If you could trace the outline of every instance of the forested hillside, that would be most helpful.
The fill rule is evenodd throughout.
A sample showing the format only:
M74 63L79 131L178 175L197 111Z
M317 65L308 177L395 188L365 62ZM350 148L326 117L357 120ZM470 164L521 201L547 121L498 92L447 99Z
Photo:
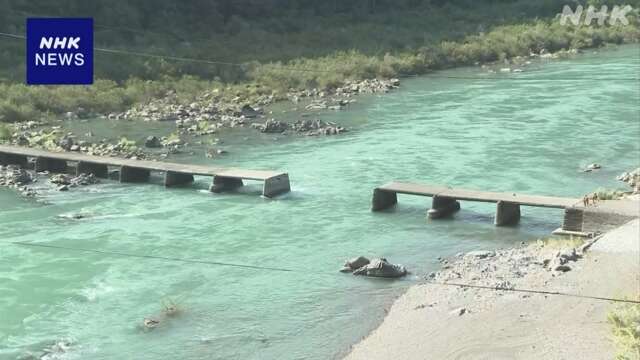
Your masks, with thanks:
M96 105L88 106L98 112L119 110L172 89L188 97L215 83L247 84L251 93L271 93L280 97L288 88L334 87L346 80L419 74L441 68L500 60L534 52L599 46L603 44L636 41L640 37L636 20L629 26L576 27L560 25L555 17L566 3L574 6L579 2L562 0L338 0L326 1L300 0L170 0L92 1L70 0L0 0L0 32L23 36L26 17L68 17L85 16L95 18L95 46L113 51L96 51L94 59L96 84L88 89L83 105L91 104L95 96ZM24 40L0 36L0 91L7 94L0 102L0 121L14 121L40 113L56 113L74 107L75 90L16 86L24 82ZM625 4L640 8L640 0L590 0L582 5ZM32 101L41 97L47 100L42 103ZM151 84L140 80L155 80Z

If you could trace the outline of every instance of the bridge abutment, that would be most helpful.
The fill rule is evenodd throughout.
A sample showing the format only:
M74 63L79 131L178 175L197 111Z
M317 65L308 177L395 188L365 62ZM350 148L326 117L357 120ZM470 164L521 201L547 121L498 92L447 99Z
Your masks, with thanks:
M521 215L520 205L516 203L512 203L503 201L498 201L497 203L496 214L494 224L497 226L504 226L515 225L519 223Z
M177 172L169 171L165 171L164 184L167 187L189 184L194 182L194 178L192 174L181 173Z
M119 182L128 182L135 183L148 182L150 175L150 170L140 168L125 166L120 167Z
M454 198L439 196L435 195L437 196L433 196L432 204L432 208L427 211L427 217L430 219L437 219L449 216L460 210L460 203Z
M562 228L563 231L576 232L582 232L583 226L584 210L580 208L570 207L572 208L566 208L564 212L564 216Z

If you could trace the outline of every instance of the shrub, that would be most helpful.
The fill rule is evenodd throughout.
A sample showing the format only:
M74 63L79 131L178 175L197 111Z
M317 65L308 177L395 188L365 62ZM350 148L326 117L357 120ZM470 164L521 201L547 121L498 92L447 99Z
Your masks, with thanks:
M634 304L632 305L626 305L611 312L608 316L608 320L611 326L615 341L619 350L615 359L622 360L636 360L640 359L640 304Z
M11 138L12 134L12 132L7 125L3 124L0 123L0 141L4 140L8 140Z

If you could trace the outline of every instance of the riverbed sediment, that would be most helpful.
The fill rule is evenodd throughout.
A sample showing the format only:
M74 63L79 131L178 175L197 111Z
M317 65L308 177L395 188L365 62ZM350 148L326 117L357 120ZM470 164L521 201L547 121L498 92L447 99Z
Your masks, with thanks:
M615 349L607 322L607 315L616 303L601 298L608 298L640 300L640 264L638 260L640 245L640 220L636 219L591 241L552 239L505 250L477 251L442 260L442 269L436 273L429 274L423 283L412 287L394 303L382 324L362 341L354 346L346 359L466 359L475 358L560 359L567 358L610 359L615 356Z

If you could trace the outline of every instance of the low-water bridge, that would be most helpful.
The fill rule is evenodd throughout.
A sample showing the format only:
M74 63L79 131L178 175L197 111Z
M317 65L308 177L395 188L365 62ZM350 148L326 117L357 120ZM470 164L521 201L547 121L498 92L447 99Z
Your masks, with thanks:
M0 164L5 165L11 164L25 166L29 164L28 158L35 158L35 172L48 171L54 173L66 173L69 168L69 162L76 162L76 173L91 173L98 177L109 178L109 167L117 167L119 171L119 181L124 182L148 182L151 171L164 172L164 185L168 187L190 183L194 181L194 175L213 177L211 191L216 192L231 190L243 186L243 180L256 180L264 182L262 195L270 198L290 191L289 175L283 172L214 167L210 166L182 164L156 161L124 159L120 158L95 156L69 152L55 152L23 147L0 145Z
M372 203L372 211L379 211L392 207L398 202L396 194L405 194L432 197L432 206L427 213L429 218L434 219L448 216L460 210L459 200L496 203L497 205L494 223L498 226L514 225L519 222L521 215L520 206L526 206L564 209L564 221L561 229L556 231L560 233L582 235L618 225L633 218L640 216L640 203L627 200L604 201L590 205L584 204L582 199L521 194L458 189L449 187L399 182L392 182L374 189Z

